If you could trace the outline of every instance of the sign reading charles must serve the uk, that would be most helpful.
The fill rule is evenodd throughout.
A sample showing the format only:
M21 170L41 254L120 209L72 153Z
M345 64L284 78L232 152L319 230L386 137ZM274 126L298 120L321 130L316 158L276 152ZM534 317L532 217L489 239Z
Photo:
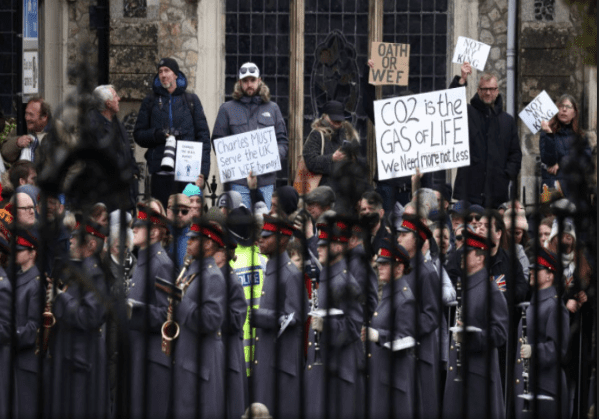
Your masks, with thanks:
M246 178L251 170L255 176L276 171L281 170L281 165L276 136L273 126L261 129L231 136L220 138L214 141L214 145L221 182L228 182Z
M380 180L406 176L414 174L417 168L423 173L470 165L470 157L466 92L465 87L374 101L378 174Z

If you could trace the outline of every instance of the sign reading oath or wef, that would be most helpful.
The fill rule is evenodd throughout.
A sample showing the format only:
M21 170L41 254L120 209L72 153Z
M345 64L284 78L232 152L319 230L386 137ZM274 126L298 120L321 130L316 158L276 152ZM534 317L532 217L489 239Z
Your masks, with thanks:
M466 62L470 63L472 67L473 67L480 71L483 71L491 48L491 46L475 40L461 36L459 35L452 61L453 63L462 64Z
M377 42L373 42L371 46L371 58L374 63L374 68L370 69L369 83L375 85L395 85L408 86L410 44L398 44Z
M187 141L177 141L175 171L175 181L188 182L194 182L201 173L202 153L202 148L203 144L199 142Z
M218 139L214 141L214 145L221 182L228 182L246 178L251 170L254 175L258 175L281 170L281 166L276 137L274 127L270 127Z
M533 134L536 134L541 128L541 121L548 121L559 112L559 110L546 92L547 91L543 91L520 112L519 116Z
M375 101L374 104L378 171L379 179L383 180L411 175L415 173L418 167L422 173L470 165L470 161L467 107L465 87Z

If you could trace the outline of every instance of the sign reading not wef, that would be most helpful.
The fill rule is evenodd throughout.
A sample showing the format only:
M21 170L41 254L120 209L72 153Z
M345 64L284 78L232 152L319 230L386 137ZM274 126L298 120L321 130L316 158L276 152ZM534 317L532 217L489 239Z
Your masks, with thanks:
M218 139L214 141L214 145L221 182L228 182L246 178L251 170L254 175L259 175L277 171L281 169L280 159L274 126Z
M398 44L377 42L373 42L371 46L372 58L375 67L370 70L369 83L375 85L397 85L408 86L410 44Z
M422 173L470 165L470 159L466 92L464 87L459 88L374 101L378 174L380 180L413 175L418 167Z
M534 135L541 129L541 121L548 121L559 112L559 110L546 92L547 91L543 91L520 112L519 116Z

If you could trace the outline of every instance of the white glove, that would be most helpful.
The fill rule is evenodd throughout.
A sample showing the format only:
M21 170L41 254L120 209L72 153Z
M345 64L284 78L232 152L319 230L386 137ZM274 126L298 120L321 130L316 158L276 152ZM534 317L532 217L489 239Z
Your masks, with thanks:
M312 317L312 329L318 332L322 332L323 328L323 325L324 321L322 317Z
M378 342L379 340L379 333L377 330L370 327L368 327L368 340L372 342Z
M457 343L461 343L463 339L463 332L453 332L452 334L453 340Z
M532 353L532 345L526 344L525 344L521 346L521 350L520 353L522 358L530 358Z

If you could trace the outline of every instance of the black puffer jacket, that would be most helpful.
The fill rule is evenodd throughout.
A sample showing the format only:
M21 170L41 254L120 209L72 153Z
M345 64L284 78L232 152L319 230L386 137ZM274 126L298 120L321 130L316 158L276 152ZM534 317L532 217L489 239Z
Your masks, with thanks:
M159 171L166 141L165 132L174 131L178 132L177 140L203 142L201 172L207 179L210 168L210 134L206 119L201 102L197 95L185 93L187 86L187 79L183 73L179 72L177 80L177 87L172 95L161 85L157 74L152 85L153 93L145 98L141 105L134 130L134 139L137 144L148 149L145 154L149 171L152 174Z
M522 154L515 121L512 116L503 111L502 95L498 96L493 107L486 106L477 93L468 106L470 161L469 166L459 168L455 179L453 198L457 200L466 200L473 204L478 204L487 207L497 208L500 204L509 200L509 180L516 180L521 168ZM450 88L458 87L457 76Z

